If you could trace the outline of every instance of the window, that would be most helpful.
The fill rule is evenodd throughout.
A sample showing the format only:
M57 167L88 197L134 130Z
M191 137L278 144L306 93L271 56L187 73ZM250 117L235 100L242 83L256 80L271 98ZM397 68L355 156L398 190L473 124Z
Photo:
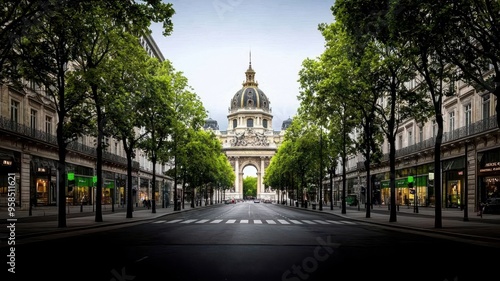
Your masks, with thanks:
M412 130L408 130L407 132L408 136L408 146L414 145L413 144L413 134Z
M268 123L267 119L263 119L263 127L266 128L268 127Z
M30 127L32 131L36 130L37 128L37 114L38 114L36 110L32 109L31 108L30 119Z
M20 104L18 101L12 100L11 101L11 122L16 123L20 122L19 121L19 116Z
M398 149L404 148L403 147L403 136L401 135L399 135L398 140Z
M251 119L247 119L247 127L253 127L253 119L249 118Z
M50 116L46 116L45 121L45 133L47 133L49 135L53 134L52 133L52 117Z
M455 112L453 111L449 113L449 132L452 133L454 131L455 127Z
M485 121L490 117L490 96L489 94L482 96L482 120Z
M423 126L420 126L419 129L419 142L423 142Z
M465 115L465 125L467 132L468 134L469 132L472 121L471 119L472 117L472 108L470 103L466 105L464 109Z
M237 127L237 119L233 119L233 129Z

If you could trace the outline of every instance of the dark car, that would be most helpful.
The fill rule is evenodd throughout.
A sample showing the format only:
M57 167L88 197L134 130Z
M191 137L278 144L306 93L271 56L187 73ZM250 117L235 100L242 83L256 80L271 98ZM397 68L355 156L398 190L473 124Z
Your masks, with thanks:
M500 214L500 197L494 197L486 200L486 202L483 206L483 213L486 214Z

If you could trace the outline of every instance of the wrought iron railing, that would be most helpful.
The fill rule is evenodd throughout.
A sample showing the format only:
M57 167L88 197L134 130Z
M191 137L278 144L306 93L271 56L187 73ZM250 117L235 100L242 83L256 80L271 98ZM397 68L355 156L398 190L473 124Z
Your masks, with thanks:
M0 130L4 131L11 134L16 135L20 137L32 140L49 145L54 147L58 147L57 139L56 135L49 134L43 131L36 129L30 127L25 125L14 122L10 119L0 116ZM68 150L81 154L87 155L93 157L97 157L96 148L91 146L86 145L77 141L72 141L74 142L69 143L67 147ZM127 165L127 159L112 153L104 152L103 155L103 159L110 162L125 165ZM138 161L133 161L133 169L139 169L140 165Z
M451 143L476 137L481 135L494 130L499 130L498 125L496 115L488 118L454 130L450 132L443 133L442 145L445 145ZM434 149L435 142L435 138L432 137L423 141L410 146L406 147L396 150L396 158L400 158L420 152L427 150ZM357 163L356 167L352 167L350 170L360 169L364 169L364 165L363 161ZM389 162L389 154L387 153L381 157L381 162Z

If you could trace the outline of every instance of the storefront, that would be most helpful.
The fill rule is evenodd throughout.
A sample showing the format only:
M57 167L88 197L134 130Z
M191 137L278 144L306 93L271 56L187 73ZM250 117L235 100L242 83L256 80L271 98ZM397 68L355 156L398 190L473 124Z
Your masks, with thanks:
M9 187L8 176L9 173L15 173L17 178L20 170L20 153L0 149L0 206L5 207L7 206L7 200ZM15 189L16 193L15 199L16 205L20 205L21 201L20 200L21 198L19 190L19 179L16 180L16 185Z
M430 177L431 165L420 165L410 168L403 169L396 171L398 177L395 179L396 197L396 204L403 206L428 206L433 204L433 199L434 197L431 188L429 188ZM388 205L390 202L391 193L390 186L389 173L381 175L376 175L375 185L374 199L383 204Z
M47 159L39 157L33 157L31 163L31 177L33 181L31 188L30 196L33 206L57 205L56 176L56 161L51 159Z
M444 199L443 205L447 208L463 208L462 203L463 205L464 181L465 157L453 158L455 159L446 160L442 162L443 174L443 183Z
M496 149L492 150L478 153L478 188L477 193L476 206L487 201L488 199L493 198L500 198L500 149Z

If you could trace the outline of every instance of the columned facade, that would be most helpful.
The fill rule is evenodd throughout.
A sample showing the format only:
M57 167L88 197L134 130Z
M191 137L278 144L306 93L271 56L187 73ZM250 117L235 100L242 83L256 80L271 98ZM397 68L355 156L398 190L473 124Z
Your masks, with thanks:
M264 182L265 170L269 164L272 157L276 152L283 139L284 131L273 131L273 117L269 99L259 87L255 78L255 74L250 61L248 69L245 73L246 79L243 83L243 88L236 92L230 102L229 111L227 116L228 120L228 127L226 131L220 131L216 121L211 119L207 120L205 128L214 131L222 143L224 153L226 154L235 172L235 184L225 191L225 199L245 199L243 187L244 175L244 169L249 166L253 166L256 170L257 182L257 198L264 199L277 200L277 191L270 187L265 186ZM290 122L290 119L284 122ZM282 126L283 129L288 126Z

